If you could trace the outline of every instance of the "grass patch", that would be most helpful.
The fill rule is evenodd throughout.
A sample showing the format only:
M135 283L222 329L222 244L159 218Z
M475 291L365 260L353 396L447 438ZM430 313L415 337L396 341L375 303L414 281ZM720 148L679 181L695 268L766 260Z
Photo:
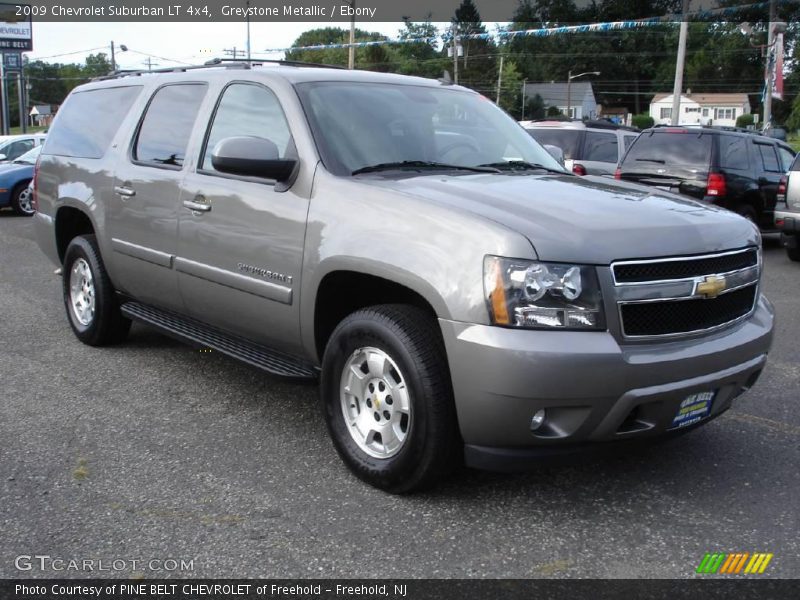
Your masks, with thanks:
M787 142L796 152L800 152L800 135L796 134L789 134L787 137Z
M33 133L44 132L48 127L31 127L30 125L27 129L27 133ZM10 132L11 135L19 135L23 133L21 126L11 127Z

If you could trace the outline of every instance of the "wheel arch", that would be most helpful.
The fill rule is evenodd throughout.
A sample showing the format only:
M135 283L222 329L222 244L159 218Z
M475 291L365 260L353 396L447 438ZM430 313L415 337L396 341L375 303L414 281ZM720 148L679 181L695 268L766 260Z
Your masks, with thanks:
M66 250L71 240L80 235L95 234L97 230L96 226L92 218L85 210L76 207L70 204L64 204L58 208L54 217L56 245L59 261L63 263Z

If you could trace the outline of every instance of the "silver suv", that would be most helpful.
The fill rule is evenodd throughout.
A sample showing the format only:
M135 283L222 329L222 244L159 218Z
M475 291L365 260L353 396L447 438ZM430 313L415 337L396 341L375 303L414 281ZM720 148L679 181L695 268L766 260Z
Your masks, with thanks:
M760 376L772 338L773 308L760 292L761 259L759 231L736 214L656 190L575 176L567 172L515 122L480 94L443 82L386 74L293 66L235 64L119 76L77 87L60 109L37 166L35 223L40 248L62 269L64 306L74 334L95 347L123 341L133 319L193 344L211 348L281 377L321 380L321 410L338 453L358 477L390 492L406 492L433 484L458 463L493 469L520 469L544 455L627 440L647 440L686 431L721 414Z
M783 233L781 237L789 258L793 261L800 261L800 153L795 158L789 170L781 179L778 187L777 200L775 211L775 226Z

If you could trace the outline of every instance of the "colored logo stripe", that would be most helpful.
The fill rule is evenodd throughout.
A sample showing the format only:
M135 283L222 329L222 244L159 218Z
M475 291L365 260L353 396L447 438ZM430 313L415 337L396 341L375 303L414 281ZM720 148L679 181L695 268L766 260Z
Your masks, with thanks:
M696 573L701 574L738 574L743 572L745 574L763 574L774 555L771 553L745 553L706 553L701 562L697 568Z

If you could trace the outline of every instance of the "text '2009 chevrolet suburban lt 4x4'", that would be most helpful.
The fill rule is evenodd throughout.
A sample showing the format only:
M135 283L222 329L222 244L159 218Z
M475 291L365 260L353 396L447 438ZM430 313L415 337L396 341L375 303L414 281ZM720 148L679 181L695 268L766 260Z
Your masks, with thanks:
M63 270L63 299L70 325L81 342L98 346L123 341L133 319L192 343L218 350L280 376L321 379L321 408L336 449L357 476L383 489L401 493L430 485L460 461L480 468L513 469L553 452L680 433L722 414L761 374L771 342L774 310L760 291L760 234L753 224L731 212L656 190L568 173L512 119L481 95L449 83L387 74L291 66L239 64L112 77L76 88L59 111L37 168L35 225L42 250Z

